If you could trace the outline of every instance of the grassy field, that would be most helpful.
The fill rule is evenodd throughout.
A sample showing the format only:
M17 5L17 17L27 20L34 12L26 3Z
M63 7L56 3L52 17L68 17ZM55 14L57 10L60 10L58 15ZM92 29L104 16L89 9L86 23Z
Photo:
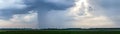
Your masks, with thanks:
M34 30L26 31L28 30L24 31L20 30L21 31L0 31L0 34L120 34L120 31L71 31L59 30L42 30L44 31L40 30L36 31L38 30Z

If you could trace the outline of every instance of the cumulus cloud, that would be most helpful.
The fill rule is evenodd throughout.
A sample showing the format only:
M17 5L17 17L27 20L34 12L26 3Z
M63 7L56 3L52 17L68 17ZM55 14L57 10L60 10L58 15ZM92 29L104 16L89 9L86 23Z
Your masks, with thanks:
M0 27L9 28L9 27L12 28L10 27L14 28L18 27L19 28L35 28L39 26L41 28L97 28L112 27L119 27L119 0L0 0ZM36 10L32 12L31 12L32 10ZM37 19L38 17L38 21Z
M115 27L115 23L112 21L111 20L109 17L104 14L104 10L101 8L102 7L97 4L96 5L94 1L93 3L95 4L90 4L90 2L85 2L88 0L82 0L84 1L80 0L79 0L77 1L76 1L74 6L65 10L52 10L47 13L47 19L46 19L48 22L44 24L48 25L45 27L52 28L106 28Z
M0 0L0 16L6 18L4 19L9 19L12 15L17 14L23 14L29 12L27 10L23 10L28 7L24 2L24 0ZM22 12L21 13L21 11L22 11Z
M83 17L71 17L71 16L68 16L68 14L67 14L68 12L67 11L59 11L59 10L57 10L55 11L55 10L52 10L52 11L48 12L47 16L46 16L47 23L45 23L46 25L43 25L47 27L43 27L43 28L110 28L110 27L114 27L115 26L115 23L112 22L107 16L104 16L102 15L102 16L88 16L88 17L84 16ZM56 11L58 11L57 13ZM42 24L42 23L41 24ZM41 28L42 28L42 27Z
M38 27L37 23L38 25L37 17L37 13L35 12L31 12L27 14L17 14L13 15L13 17L12 18L8 20L0 19L0 25L1 23L0 27L7 28L37 28Z

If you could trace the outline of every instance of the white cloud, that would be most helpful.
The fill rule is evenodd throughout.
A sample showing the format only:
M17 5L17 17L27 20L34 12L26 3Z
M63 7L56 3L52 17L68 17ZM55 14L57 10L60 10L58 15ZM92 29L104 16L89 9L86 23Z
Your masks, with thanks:
M48 13L46 17L47 23L46 23L48 28L57 28L55 27L60 28L72 28L70 27L75 28L106 28L115 27L115 23L114 23L106 16L100 15L102 16L91 16L85 17L87 16L78 17L74 17L68 16L67 11L62 10L64 11L60 10L53 10L49 12ZM57 12L56 13L56 11L57 11Z
M7 28L37 28L38 27L37 23L38 25L37 17L37 13L35 12L30 12L32 13L24 14L19 14L13 15L13 17L8 20L6 20L0 19L0 27Z
M79 1L74 3L77 3L72 7L65 10L55 10L49 11L47 15L47 19L48 21L47 22L49 23L46 23L48 27L49 29L49 27L52 28L57 28L55 27L62 28L106 28L115 27L116 24L112 21L110 21L112 20L108 18L110 17L105 16L103 12L105 11L100 8L99 7L97 4L91 4L93 5L89 4L90 3L86 1L88 0L82 0L84 1L80 0ZM89 9L93 8L93 11L89 10Z

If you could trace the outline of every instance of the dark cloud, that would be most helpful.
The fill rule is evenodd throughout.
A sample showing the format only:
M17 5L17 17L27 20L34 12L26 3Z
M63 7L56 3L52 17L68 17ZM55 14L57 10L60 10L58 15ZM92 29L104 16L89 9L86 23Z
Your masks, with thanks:
M26 7L21 9L12 8L8 9L9 8L3 9L0 10L3 14L3 16L8 16L9 17L14 14L23 14L27 13L32 10L38 11L39 13L40 14L45 13L50 10L63 10L71 6L61 5L60 6L58 2L58 5L51 3L44 2L43 0L24 0L24 5L26 5Z
M4 9L0 9L1 12L3 13L0 16L5 17L5 18L2 19L7 19L8 21L10 19L13 18L13 15L16 15L16 14L25 14L28 13L29 11L37 11L39 15L38 15L38 18L40 23L39 23L39 26L42 26L43 25L43 27L45 27L43 23L45 23L45 17L47 13L52 10L64 10L70 7L73 5L73 0L70 0L68 1L69 3L67 3L65 2L65 3L59 3L60 2L52 3L52 2L47 2L43 0L22 0L23 1L23 3L20 3L20 5L25 5L25 7L21 8L20 9L16 7L19 7L19 6L13 6L13 7L9 7L9 6L12 6L12 5L17 5L14 3L8 6L8 7L7 6L3 7ZM51 1L54 1L54 0L51 0ZM9 4L9 3L6 3ZM15 1L15 0L14 0ZM19 2L19 1L18 2ZM7 7L7 8L6 8ZM41 24L42 24L42 25Z
M37 13L38 15L37 14L38 17L39 25L38 26L42 27L46 27L46 29L49 25L53 25L54 28L55 27L57 26L60 27L65 27L70 26L68 27L76 25L75 23L65 23L65 21L72 21L72 18L67 16L67 18L65 14L68 12L66 11L70 9L69 8L73 6L75 1L76 0L22 0L22 2L19 2L18 5L16 3L12 3L11 5L6 6L5 7L3 3L3 7L1 8L0 9L0 14L1 12L0 17L1 18L2 17L6 17L2 19L9 19L13 18L13 15L20 14L26 14L30 12L30 11L34 11L35 13L35 11L39 13ZM120 11L119 13L120 9L120 1L119 3L120 0L95 0L97 1L93 2L93 5L90 6L95 6L94 8L96 11L96 12L93 13L99 14L98 13L102 15L108 16L106 17L108 18L104 17L95 17L97 18L101 20L103 20L103 23L101 24L104 24L104 21L108 20L108 21L111 20L112 20L119 25L119 23L118 23L120 19L118 19L119 17L118 18ZM76 26L80 26L86 24L84 23L89 24L91 24L91 23L85 22L78 24L77 22L78 25ZM47 21L45 20L48 18L49 20L53 20L52 19L54 20L54 23L45 22ZM96 21L96 20L94 21L94 16L92 19L88 20L88 21L92 22L93 20L96 24L97 24L97 21L100 21L98 20ZM101 10L99 11L98 11L100 8L104 9L103 12L104 13L100 13L98 12L103 11ZM99 4L99 6L97 6L96 7L94 3ZM83 19L81 20L85 21L88 19L86 17L85 19ZM98 26L94 25L93 26L97 27ZM109 23L105 23L105 25L107 24ZM9 4L10 3L7 3L5 4ZM79 22L80 20L76 21ZM48 17L46 18L46 16ZM86 25L88 26L90 25ZM51 26L49 27L52 27L52 26ZM93 24L95 23L92 23ZM50 17L50 19L49 18Z

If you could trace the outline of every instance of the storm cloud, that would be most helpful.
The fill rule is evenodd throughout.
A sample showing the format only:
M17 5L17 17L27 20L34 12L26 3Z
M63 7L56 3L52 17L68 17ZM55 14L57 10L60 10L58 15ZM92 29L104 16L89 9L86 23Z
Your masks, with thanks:
M16 28L105 28L105 27L109 28L113 28L117 27L118 28L120 23L119 22L120 18L119 13L120 6L118 5L120 4L119 0L89 0L91 1L87 0L82 0L84 1L80 0L0 0L0 27L7 28L11 28L9 27ZM84 17L81 17L82 16Z

